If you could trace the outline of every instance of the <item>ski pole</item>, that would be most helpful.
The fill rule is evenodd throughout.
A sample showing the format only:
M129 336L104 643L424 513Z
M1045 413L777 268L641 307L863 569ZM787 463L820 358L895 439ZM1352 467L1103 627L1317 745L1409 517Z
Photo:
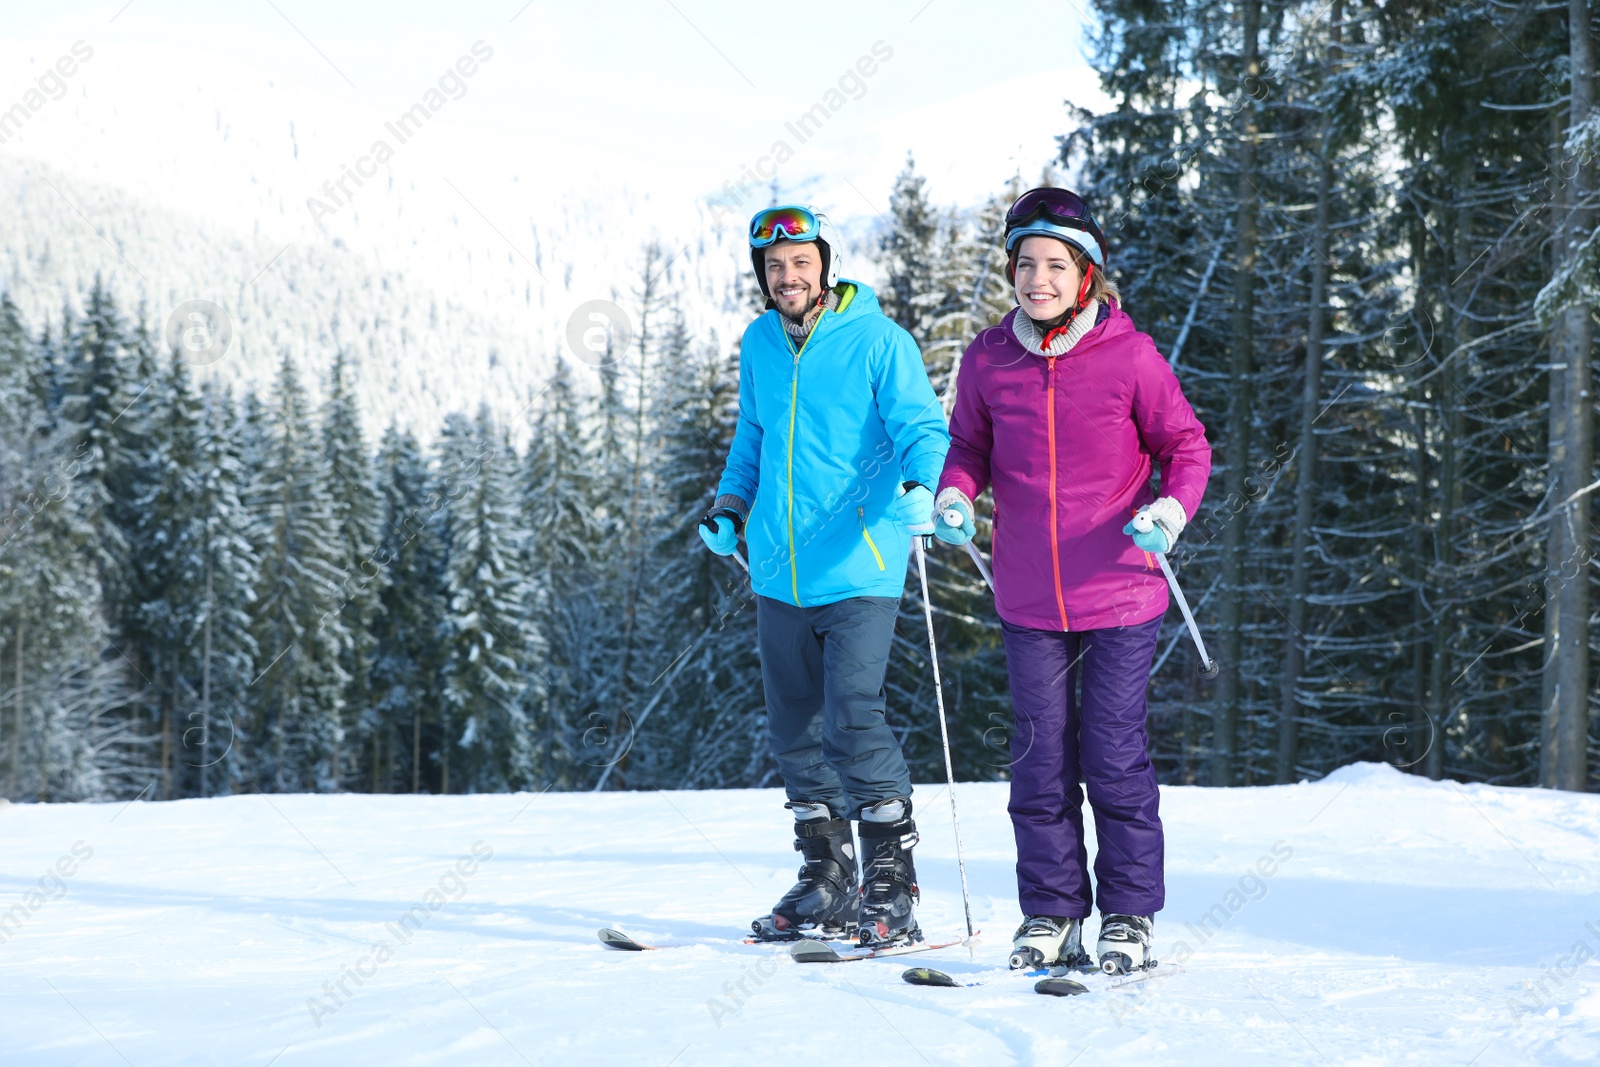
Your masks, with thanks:
M956 849L969 942L975 935L961 841L952 762L935 640L933 618L926 571L923 537L914 534L913 539L922 594L936 693L936 699L951 807Z
M964 546L967 552L976 565L987 586L994 592L994 584L992 576L980 553L972 541L968 540ZM954 509L948 509L943 514L943 520L948 526L958 527L962 526L962 517L959 512Z
M1170 589L1178 604L1202 661L1200 672L1204 678L1215 678L1220 670L1220 665L1209 657L1194 617L1167 559L1166 553L1153 553L1160 565ZM1147 532L1155 526L1153 520L1147 515L1140 513L1135 515L1132 521L1134 528L1140 532Z

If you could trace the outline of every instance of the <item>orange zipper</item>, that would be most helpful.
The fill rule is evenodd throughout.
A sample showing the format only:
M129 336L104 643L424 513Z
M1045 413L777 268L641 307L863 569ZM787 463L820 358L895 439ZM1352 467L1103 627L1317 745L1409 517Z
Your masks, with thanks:
M1049 505L1050 539L1056 599L1063 631L1070 630L1062 592L1057 519L1057 474L1055 412L1054 397L1055 393L1054 372L1056 357L1047 357L1047 426L1049 453Z
M1148 551L1144 551L1143 554L1147 570L1154 571L1156 568L1156 561L1154 555ZM1136 516L1138 512L1138 508L1130 508L1130 516Z

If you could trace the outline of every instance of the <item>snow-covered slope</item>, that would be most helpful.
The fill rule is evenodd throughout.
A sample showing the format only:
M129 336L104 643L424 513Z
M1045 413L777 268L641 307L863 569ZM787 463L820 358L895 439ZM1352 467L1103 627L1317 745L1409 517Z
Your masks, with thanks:
M1034 996L1025 980L972 989L918 989L899 981L906 959L833 966L792 964L779 948L737 944L738 930L786 889L796 865L777 791L456 797L252 796L161 804L16 806L0 810L0 923L0 1017L0 1061L9 1064L660 1064L1390 1064L1594 1064L1600 1049L1600 876L1596 869L1600 797L1435 783L1364 764L1309 785L1234 790L1164 789L1169 902L1156 927L1166 976L1127 991L1056 1000ZM1016 910L1004 785L960 786L967 863L983 945L918 957L959 973L1003 964ZM932 933L960 932L961 908L946 796L934 785L918 789L923 925ZM604 924L691 947L625 956L599 948L592 932Z

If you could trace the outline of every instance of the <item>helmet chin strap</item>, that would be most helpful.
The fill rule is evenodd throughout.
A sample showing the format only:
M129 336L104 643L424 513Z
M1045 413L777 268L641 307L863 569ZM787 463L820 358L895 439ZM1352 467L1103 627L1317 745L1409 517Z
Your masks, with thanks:
M1060 324L1050 329L1044 336L1041 342L1041 347L1047 350L1056 337L1066 333L1086 305L1090 285L1095 265L1091 261L1087 266L1073 307L1066 312Z

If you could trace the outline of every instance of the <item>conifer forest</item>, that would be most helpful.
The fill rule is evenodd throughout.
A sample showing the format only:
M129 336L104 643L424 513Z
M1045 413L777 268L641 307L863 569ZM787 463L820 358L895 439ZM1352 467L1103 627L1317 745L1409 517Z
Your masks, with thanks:
M1182 537L1172 561L1221 674L1206 680L1176 606L1167 614L1151 687L1151 749L1162 782L1242 786L1317 778L1355 760L1384 761L1418 776L1585 791L1600 782L1594 359L1600 271L1594 52L1600 13L1589 1L1094 0L1093 56L1110 109L1061 109L1057 154L978 204L937 203L909 158L845 273L874 285L886 312L915 337L948 413L963 348L1014 305L999 239L1006 205L1043 174L1085 193L1106 232L1125 309L1170 360L1215 449L1205 508ZM738 341L693 328L681 297L698 280L695 257L640 239L635 273L616 282L631 334L597 361L555 357L518 419L465 409L435 425L379 424L357 399L365 361L331 346L314 369L285 354L272 381L251 385L195 367L168 343L157 314L96 282L37 317L0 292L0 793L16 801L200 797L252 792L438 793L745 787L780 784L767 747L751 588L742 571L704 549L694 528L710 507L738 414ZM1004 780L1012 718L998 620L984 583L964 553L939 545L927 557L955 772L961 780ZM888 682L889 713L919 782L942 781L945 769L915 567L903 598ZM724 299L747 322L763 304L747 275Z

